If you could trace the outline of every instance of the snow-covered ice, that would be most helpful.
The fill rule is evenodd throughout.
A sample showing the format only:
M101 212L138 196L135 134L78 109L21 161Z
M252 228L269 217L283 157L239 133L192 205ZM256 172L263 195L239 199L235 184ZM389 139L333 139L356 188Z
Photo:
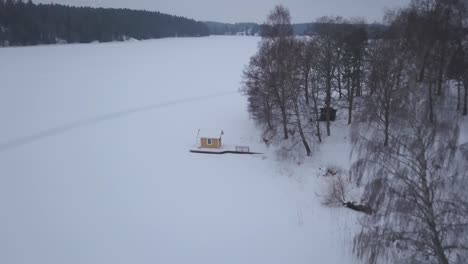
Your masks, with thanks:
M48 46L0 49L0 119L2 123L0 131L0 263L10 264L139 263L337 263L357 263L351 253L350 244L355 226L354 211L321 207L317 193L321 192L318 176L330 159L346 163L348 146L334 146L331 150L341 149L339 155L323 148L324 155L306 159L301 163L280 160L273 151L262 144L260 133L248 116L245 98L238 93L242 70L256 50L258 37L208 37L204 38L179 38L120 43ZM265 155L196 155L188 151L196 142L198 128L224 131L223 142L246 146Z

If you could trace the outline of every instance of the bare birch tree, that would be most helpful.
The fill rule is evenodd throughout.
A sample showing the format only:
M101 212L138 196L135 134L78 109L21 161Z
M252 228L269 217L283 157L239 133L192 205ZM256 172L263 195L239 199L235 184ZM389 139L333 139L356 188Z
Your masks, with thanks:
M353 125L353 140L355 151L360 158L353 166L353 174L357 182L365 182L364 198L375 210L375 214L362 219L362 230L356 238L354 248L357 255L368 263L437 263L441 264L464 263L468 262L468 196L461 186L466 186L468 179L466 160L462 159L461 148L457 144L459 136L458 120L454 111L447 111L450 102L439 90L441 66L443 68L442 79L446 78L446 57L443 63L439 60L445 51L438 50L441 41L438 36L425 36L422 32L430 33L431 27L435 27L433 17L434 13L441 5L452 4L457 2L429 1L414 1L409 10L403 10L389 28L390 35L373 46L371 50L368 83L371 92L368 98L362 101L364 111L359 113L359 121Z

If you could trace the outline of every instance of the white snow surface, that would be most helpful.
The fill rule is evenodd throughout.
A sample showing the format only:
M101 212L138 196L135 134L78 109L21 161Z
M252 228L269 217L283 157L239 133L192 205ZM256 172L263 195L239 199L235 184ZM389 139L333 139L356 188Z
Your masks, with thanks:
M2 123L0 131L0 263L10 264L147 263L292 263L358 263L351 253L352 236L357 228L354 212L340 208L323 208L317 195L323 189L321 178L326 165L348 166L349 160L349 146L346 142L346 129L334 129L337 133L312 157L296 162L282 160L262 143L260 131L248 117L245 97L238 93L242 70L256 50L259 37L178 38L135 42L96 44L80 44L0 49L0 119ZM223 143L248 146L265 155L213 155L193 154L188 151L196 142L196 133L200 127L215 130L224 129Z

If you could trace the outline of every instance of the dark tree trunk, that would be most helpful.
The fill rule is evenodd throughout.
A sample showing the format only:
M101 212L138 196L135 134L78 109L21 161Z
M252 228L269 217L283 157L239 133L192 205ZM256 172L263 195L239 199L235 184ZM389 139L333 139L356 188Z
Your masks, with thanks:
M438 70L438 78L437 85L438 83L437 91L437 95L439 95L439 97L442 93L443 77L445 60L445 47L442 48L442 53L440 58Z
M356 96L362 96L362 92L361 77L361 67L359 62L357 69L356 70L356 87L357 91Z
M434 119L433 102L433 95L432 86L432 82L430 82L430 84L428 86L428 92L429 114L428 112L429 117L429 121L432 123L434 123Z
M384 146L387 147L389 142L389 132L390 122L389 118L390 116L388 106L385 110L385 121L384 125L385 129L384 133L385 135L384 142Z
M272 131L274 130L272 123L271 116L271 108L269 103L267 99L265 99L266 116L269 129Z
M468 80L466 80L464 84L465 91L464 98L464 103L463 114L464 116L468 115Z
M299 131L303 145L304 145L307 155L307 156L311 156L311 150L309 145L304 134L303 130L301 125L297 125L299 126Z
M418 80L419 82L423 82L423 81L425 77L426 65L427 59L429 55L429 53L427 50L424 56L422 65L418 76Z
M461 81L462 80L458 79L457 86L457 112L460 112L461 110Z
M326 98L325 103L327 110L326 108L326 113L327 131L327 135L330 136L331 134L331 130L330 125L331 127L330 116L331 98L331 73L329 73L327 77L326 84Z
M275 87L275 93L274 93L281 112L282 121L284 138L285 140L288 139L287 120L288 122L287 118L285 98L284 91L281 91L281 92L283 96L280 95L280 91L278 91Z
M287 121L287 119L286 111L285 107L281 107L282 120L283 128L284 138L285 140L288 139Z
M348 99L349 103L348 108L348 125L351 125L352 121L352 115L354 99L354 90L355 89L351 88L351 93L348 94ZM349 88L348 89L349 91Z
M295 108L297 123L298 130L302 141L302 142L307 154L307 156L310 156L311 154L311 149L308 143L303 129L302 124L300 117L299 109L297 105L296 103Z
M304 86L305 92L305 101L307 106L311 105L310 104L309 97L309 74L307 70L305 74L304 73L305 84L305 88Z
M338 69L337 74L337 80L339 92L339 98L341 101L342 97L342 81L340 67L341 69L340 64L338 64L337 69Z
M348 97L350 93L351 81L349 75L346 79L346 83L347 91Z
M374 211L371 207L367 205L357 204L353 202L345 202L344 204L343 202L343 206L355 211L361 212L365 213L369 215L372 215Z
M316 134L319 140L319 142L322 142L322 139L320 125L320 118L318 109L318 105L316 93L316 88L314 83L313 85L313 98L315 117L315 123L317 131L317 134Z

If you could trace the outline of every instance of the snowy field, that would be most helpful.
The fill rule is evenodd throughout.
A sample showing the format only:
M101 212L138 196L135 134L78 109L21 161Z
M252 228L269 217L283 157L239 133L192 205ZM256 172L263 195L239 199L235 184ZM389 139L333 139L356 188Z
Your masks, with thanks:
M256 50L259 38L241 37L210 37L202 38L165 39L139 42L11 48L0 49L0 119L2 123L0 131L0 264L151 263L279 263L329 263L334 264L359 263L352 257L351 244L356 214L350 210L323 208L317 195L321 191L319 178L330 159L346 164L350 147L339 143L302 162L282 161L273 151L262 144L259 130L248 117L245 98L238 93L242 70ZM213 155L193 154L188 151L195 143L198 129L209 131L224 129L223 144L244 145L265 155Z

